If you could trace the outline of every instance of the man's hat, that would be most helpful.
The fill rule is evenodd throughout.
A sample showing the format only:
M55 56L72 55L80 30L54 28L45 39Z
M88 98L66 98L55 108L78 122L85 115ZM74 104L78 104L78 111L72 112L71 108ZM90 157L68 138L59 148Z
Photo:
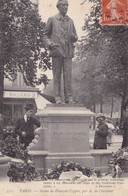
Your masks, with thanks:
M58 0L56 5L57 9L60 3L61 4L63 2L67 1L68 3L68 0Z
M96 121L99 117L103 117L105 119L106 118L104 114L102 113L98 113L96 116Z
M27 104L25 107L25 109L26 111L31 110L33 110L34 107L33 104Z

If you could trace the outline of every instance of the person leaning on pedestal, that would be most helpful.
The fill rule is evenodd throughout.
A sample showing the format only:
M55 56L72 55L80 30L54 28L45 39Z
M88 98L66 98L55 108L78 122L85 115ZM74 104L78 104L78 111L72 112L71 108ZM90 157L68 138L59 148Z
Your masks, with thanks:
M14 129L14 132L19 136L19 140L22 145L23 143L25 148L31 143L34 138L34 125L37 125L35 126L40 127L40 123L37 119L33 117L33 105L31 104L27 104L25 108L25 113L23 117L17 120L16 125Z
M64 89L65 103L74 103L72 96L72 84L71 86L72 80L71 74L72 68L72 59L74 56L74 44L77 40L78 39L76 31L73 20L68 16L66 14L68 10L68 5L69 5L67 0L58 0L56 7L58 8L59 12L57 15L53 16L48 19L44 33L44 39L45 45L49 50L49 54L52 58L52 63L54 92L56 104L61 104L62 100L61 93L61 78L62 72L63 70Z
M107 139L108 131L108 127L105 122L105 115L101 113L99 113L98 115L97 113L96 119L98 123L97 127L95 131L94 141L93 148L96 149L107 149Z

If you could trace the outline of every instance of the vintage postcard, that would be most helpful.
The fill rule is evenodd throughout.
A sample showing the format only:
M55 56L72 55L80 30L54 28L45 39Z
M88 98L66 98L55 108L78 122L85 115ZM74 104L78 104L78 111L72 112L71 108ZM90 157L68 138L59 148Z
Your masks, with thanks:
M46 177L50 176L49 179L45 177L41 180L40 176L37 180L18 182L13 182L7 178L0 178L0 195L3 196L112 196L128 196L128 170L126 174L122 173L118 164L109 171L108 163L113 151L116 152L121 146L123 136L113 133L113 141L111 146L108 145L108 149L93 149L93 145L95 130L91 130L92 120L96 113L90 111L89 109L83 108L79 104L74 106L71 99L71 103L59 105L54 104L48 108L44 108L46 112L42 113L40 110L38 114L41 120L42 118L43 131L36 135L36 139L40 142L36 143L36 147L30 148L35 157L35 161L38 166L38 169L41 169L41 166L48 168L49 174L51 171L48 167L54 162L58 164L52 174ZM60 20L69 21L69 18L57 16L57 24L55 19L52 24L50 17L56 15L58 11L57 7L59 3L67 4L67 0L35 0L34 2L38 3L39 13L44 23L50 18L47 30L46 38L48 42L47 36L54 28L56 35L56 40L63 41L61 36L63 35L68 43L66 46L69 45L68 35L73 40L77 39L75 33L77 32L79 42L86 34L83 28L86 19L92 11L92 6L95 1L87 0L68 0L69 7L67 15L72 19L70 23L70 33L68 27L61 24L60 32L55 29ZM128 0L101 0L100 2L101 8L101 20L100 27L107 25L128 26ZM6 163L2 170L3 159L0 163L0 175L3 175L3 170L6 169ZM46 72L50 79L54 79L51 70ZM85 162L89 163L87 168L78 164ZM124 152L125 161L128 162L127 152ZM43 142L46 144L47 150L43 148ZM58 176L62 168L63 174L58 177ZM58 46L58 45L50 42L51 46ZM89 47L93 49L93 45L89 45ZM70 162L72 160L76 162L74 164ZM15 177L15 171L11 174ZM75 26L76 32L72 30ZM104 172L100 174L101 168ZM95 37L95 32L91 34ZM46 136L46 142L43 137ZM39 137L44 139L40 141ZM124 55L128 55L127 51ZM58 64L56 60L54 64ZM96 143L100 144L100 140ZM17 162L14 158L13 162ZM97 166L97 171L94 167ZM96 60L92 62L95 64ZM117 157L115 156L114 162ZM90 19L90 25L92 22ZM98 46L95 50L98 50ZM68 163L63 163L64 161Z

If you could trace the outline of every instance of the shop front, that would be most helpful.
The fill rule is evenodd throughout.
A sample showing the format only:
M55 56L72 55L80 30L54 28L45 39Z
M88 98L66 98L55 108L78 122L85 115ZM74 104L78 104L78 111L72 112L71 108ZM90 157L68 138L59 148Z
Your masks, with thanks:
M38 109L43 109L49 102L38 93L40 92L36 92L28 91L30 92L20 91L4 91L4 113L3 111L4 126L5 126L10 123L15 123L17 120L18 119L24 115L24 108L28 103L33 104L34 108L34 112L36 113Z

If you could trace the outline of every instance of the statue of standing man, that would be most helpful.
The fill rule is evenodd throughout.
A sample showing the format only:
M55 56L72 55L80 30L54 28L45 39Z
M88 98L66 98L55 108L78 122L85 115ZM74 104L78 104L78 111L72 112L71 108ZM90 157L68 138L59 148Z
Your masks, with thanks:
M62 70L63 72L64 89L65 103L73 104L74 103L72 95L72 87L71 83L72 79L71 75L72 69L72 59L74 56L74 44L77 40L78 39L76 31L73 20L68 16L66 15L68 10L69 5L67 0L58 0L56 7L58 8L59 12L58 14L49 18L47 22L44 34L44 38L46 47L49 49L49 54L52 58L53 81L54 85L54 92L56 104L60 104L62 103L61 90L61 80Z

